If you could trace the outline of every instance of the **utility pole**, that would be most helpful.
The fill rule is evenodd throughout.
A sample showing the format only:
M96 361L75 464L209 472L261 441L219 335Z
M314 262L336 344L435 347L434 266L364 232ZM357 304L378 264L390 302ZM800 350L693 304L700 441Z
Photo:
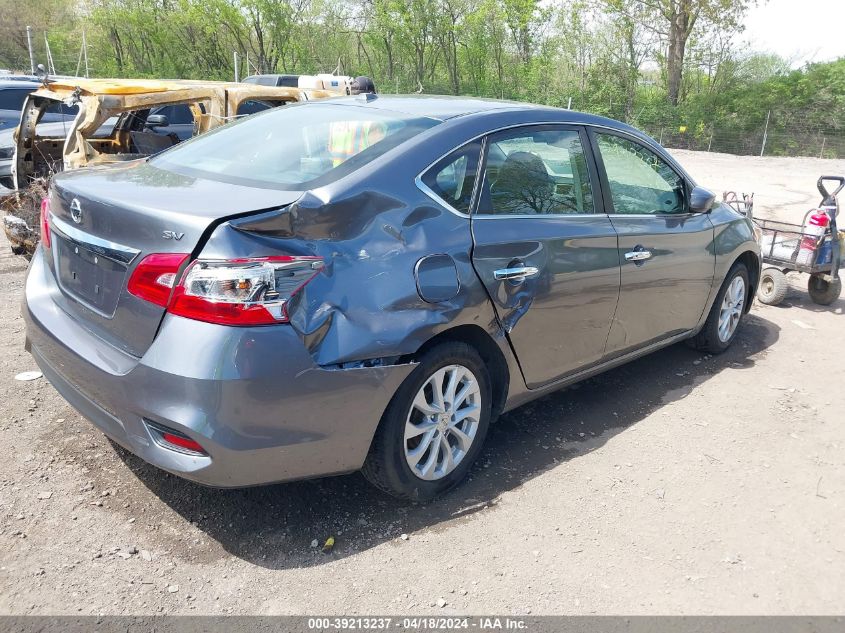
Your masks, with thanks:
M82 42L84 54L85 68L85 77L89 79L89 65L87 47L87 43L85 30L83 28L82 33Z
M767 132L771 113L770 109L767 113L767 117L764 132L760 156L763 157L767 140Z
M238 52L233 50L234 66L234 80L236 83L239 82L239 65Z
M568 101L567 110L571 110L572 101L572 97L570 96L568 99Z
M31 74L35 74L36 67L34 54L32 40L32 26L26 26L27 43L30 61L31 69Z
M75 70L74 77L79 77L80 67L82 62L83 56L84 45L80 47L80 48L77 65Z
M47 31L44 32L45 46L48 63L48 72L52 75L56 75L55 68L47 36Z

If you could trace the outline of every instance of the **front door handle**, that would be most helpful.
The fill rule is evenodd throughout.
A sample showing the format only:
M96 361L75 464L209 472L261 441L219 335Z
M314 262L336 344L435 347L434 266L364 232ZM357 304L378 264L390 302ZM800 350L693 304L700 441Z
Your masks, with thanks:
M626 261L630 261L639 262L647 260L652 257L652 252L644 249L642 250L636 250L629 252L625 253L625 257Z
M536 276L539 272L538 268L530 266L516 266L508 268L496 270L494 272L494 279L499 280L522 281L526 278Z

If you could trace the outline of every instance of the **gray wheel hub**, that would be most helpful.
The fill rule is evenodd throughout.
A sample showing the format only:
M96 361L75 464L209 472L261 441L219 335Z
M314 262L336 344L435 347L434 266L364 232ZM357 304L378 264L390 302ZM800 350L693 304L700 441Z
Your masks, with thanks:
M481 392L478 380L471 370L461 365L450 365L439 369L429 376L417 393L411 406L406 420L404 436L404 455L411 472L420 479L430 481L441 479L453 471L465 458L476 437L481 413Z

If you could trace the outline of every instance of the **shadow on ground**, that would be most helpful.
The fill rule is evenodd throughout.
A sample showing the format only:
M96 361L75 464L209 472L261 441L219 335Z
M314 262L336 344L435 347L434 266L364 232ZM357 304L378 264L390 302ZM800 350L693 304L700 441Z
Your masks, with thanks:
M845 314L845 300L842 296L829 305L821 305L814 303L810 297L807 287L809 276L802 274L790 273L787 277L789 284L787 292L783 302L773 307L782 309L793 308L798 308L806 311L818 313L829 313L839 317Z
M749 368L779 337L779 326L750 314L730 351L704 360L701 354L683 345L673 346L564 390L552 394L504 415L490 430L485 448L466 483L442 498L425 506L407 505L376 491L358 474L312 481L237 490L207 489L157 470L120 448L119 455L145 486L186 520L192 521L229 553L259 566L275 569L312 566L351 555L407 533L461 519L487 507L501 495L537 475L584 454L588 440L591 451L670 402L687 396L695 385L728 368ZM311 539L322 539L334 535L337 543L331 555L310 549Z

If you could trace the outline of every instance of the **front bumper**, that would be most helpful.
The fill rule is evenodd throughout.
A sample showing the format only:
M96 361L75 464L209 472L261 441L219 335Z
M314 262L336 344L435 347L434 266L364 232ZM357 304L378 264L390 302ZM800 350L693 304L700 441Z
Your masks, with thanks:
M38 247L27 276L23 307L28 348L50 384L77 410L113 440L151 464L193 481L216 487L239 487L356 471L362 466L379 420L396 389L415 366L410 364L371 368L331 369L316 366L293 328L285 325L250 328L225 327L167 315L154 342L140 360L95 337L52 300L60 292L50 269L44 264L43 249ZM155 442L145 420L178 430L200 443L210 456L192 456L165 448Z

